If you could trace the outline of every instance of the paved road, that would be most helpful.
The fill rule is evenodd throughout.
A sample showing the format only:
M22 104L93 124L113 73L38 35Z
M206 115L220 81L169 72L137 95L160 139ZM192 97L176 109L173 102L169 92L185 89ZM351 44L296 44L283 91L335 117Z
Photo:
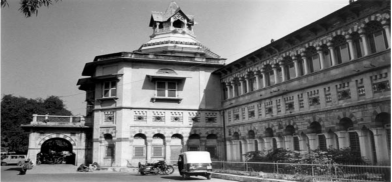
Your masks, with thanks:
M176 181L184 181L179 175L177 171L170 175L150 175L142 176L139 174L128 173L122 172L91 172L87 173L79 172L66 173L65 170L61 171L53 172L52 174L48 173L40 172L32 172L37 169L28 170L26 175L19 175L20 167L16 166L1 166L1 182L91 182L128 182L132 181L137 182L148 182L152 181L156 182L167 181L165 182ZM194 182L201 181L208 182L206 181L219 182L227 182L227 180L217 179L207 180L206 178L198 176L200 177L192 177L185 181L190 181ZM51 168L54 169L62 169L57 166ZM41 166L34 166L39 168Z

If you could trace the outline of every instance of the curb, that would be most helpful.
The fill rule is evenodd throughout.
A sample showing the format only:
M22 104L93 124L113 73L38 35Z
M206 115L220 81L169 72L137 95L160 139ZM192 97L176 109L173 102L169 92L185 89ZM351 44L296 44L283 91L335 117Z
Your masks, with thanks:
M228 174L216 173L212 173L212 177L214 178L218 178L223 179L236 181L245 182L294 182L290 180L274 179L269 179L256 177L246 176L236 175Z

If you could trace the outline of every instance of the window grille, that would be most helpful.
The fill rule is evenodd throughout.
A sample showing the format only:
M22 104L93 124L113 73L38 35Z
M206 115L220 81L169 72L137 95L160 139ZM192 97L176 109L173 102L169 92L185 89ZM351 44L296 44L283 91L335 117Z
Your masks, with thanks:
M153 157L163 157L163 147L159 146L160 147L153 147Z
M326 151L327 150L326 137L323 135L318 135L319 147L320 150Z
M299 138L297 137L293 137L293 146L295 151L300 151L300 149Z
M134 156L137 157L143 157L144 155L144 147L135 147L134 149L135 151Z

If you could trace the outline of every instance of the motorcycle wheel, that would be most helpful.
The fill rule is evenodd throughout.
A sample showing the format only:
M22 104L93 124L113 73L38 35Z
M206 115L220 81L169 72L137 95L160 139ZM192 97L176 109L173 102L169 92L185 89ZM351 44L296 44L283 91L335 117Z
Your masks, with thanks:
M166 170L165 171L166 174L172 174L174 171L174 167L170 166L167 166Z

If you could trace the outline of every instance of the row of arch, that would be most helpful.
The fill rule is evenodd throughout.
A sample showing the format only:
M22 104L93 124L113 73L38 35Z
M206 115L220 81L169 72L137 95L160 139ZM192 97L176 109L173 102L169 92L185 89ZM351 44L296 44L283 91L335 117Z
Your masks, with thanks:
M315 72L365 56L374 53L382 51L390 48L390 38L389 25L385 24L380 21L373 20L366 23L364 27L359 29L346 32L336 32L334 37L327 41L313 45L307 44L304 48L297 52L284 53L276 60L263 63L262 67L254 68L247 71L246 74L234 76L224 81L224 99L235 97L252 91L279 83L288 80Z
M260 136L266 137L283 136L290 135L294 135L298 133L299 131L294 126L290 124L285 127L282 133L278 133L271 128L272 127L268 127L264 129L263 133L259 133ZM374 123L374 124L370 126L379 127L384 127L388 125L390 125L391 120L390 119L390 114L385 112L378 113L375 118ZM338 124L336 125L335 130L339 131L343 130L346 131L354 128L354 123L351 119L347 117L342 117L344 118L340 119ZM323 132L322 125L317 121L312 121L307 128L307 130L302 132L309 133L314 133L318 134ZM232 132L229 128L229 137L230 135L232 140L239 140L241 137L241 133L238 131ZM249 139L255 139L256 137L256 132L253 130L248 130L248 132L244 138Z
M275 134L272 128L266 128L263 134L259 135L262 137L256 137L256 132L253 130L249 130L246 137L241 137L239 132L234 132L228 143L228 158L232 160L243 160L242 155L248 151L269 150L279 148L283 148L296 151L303 151L308 152L315 149L326 150L329 148L339 149L349 147L353 151L357 152L362 155L365 160L372 163L379 163L388 162L390 159L391 146L390 135L390 114L385 112L377 114L374 123L370 127L362 126L361 128L355 127L350 118L342 118L338 124L338 128L336 131L328 130L323 130L319 122L312 122L309 126L307 131L303 132L297 131L292 125L288 125L284 130L283 134ZM231 153L229 150L235 151Z

